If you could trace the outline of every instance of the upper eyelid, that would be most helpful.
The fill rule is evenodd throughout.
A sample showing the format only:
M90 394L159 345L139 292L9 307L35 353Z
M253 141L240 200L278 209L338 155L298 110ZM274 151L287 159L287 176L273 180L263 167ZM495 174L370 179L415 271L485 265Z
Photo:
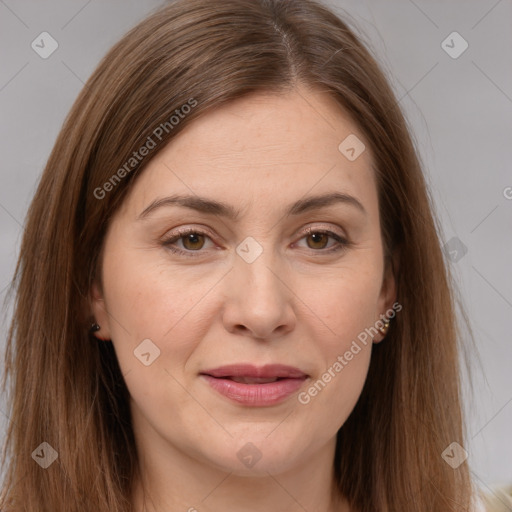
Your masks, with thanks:
M344 232L339 234L336 230L336 229L325 226L324 227L312 226L308 226L298 233L300 234L304 234L310 232L320 232L324 231L327 232L331 232L342 238L344 238L348 239L348 237Z
M195 233L208 236L212 239L214 236L211 231L206 228L201 227L197 228L191 227L186 227L184 228L177 228L176 232L168 235L164 235L164 238L169 239L179 238L191 233ZM344 232L340 233L335 230L337 229L327 226L308 226L297 232L298 235L303 235L309 232L324 231L328 231L333 233L340 237L348 239L348 236Z

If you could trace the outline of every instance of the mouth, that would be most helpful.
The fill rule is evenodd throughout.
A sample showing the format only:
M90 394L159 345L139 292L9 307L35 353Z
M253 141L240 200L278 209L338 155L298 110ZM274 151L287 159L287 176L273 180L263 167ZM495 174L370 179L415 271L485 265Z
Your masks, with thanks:
M238 364L221 367L201 372L200 375L214 390L232 401L249 406L266 406L275 405L284 401L301 388L309 376L298 368L282 365L268 365L260 367L244 364Z
M235 377L228 376L220 378L223 378L229 379L235 382L246 384L264 384L284 379L284 377L267 378L245 377Z

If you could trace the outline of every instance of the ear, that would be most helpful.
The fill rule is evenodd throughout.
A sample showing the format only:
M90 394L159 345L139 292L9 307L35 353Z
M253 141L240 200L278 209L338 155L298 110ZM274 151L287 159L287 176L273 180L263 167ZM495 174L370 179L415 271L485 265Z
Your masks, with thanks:
M101 287L97 281L94 281L91 287L90 294L90 302L93 315L93 322L97 323L100 327L100 329L92 334L97 338L104 341L111 339L109 317L107 312L103 293Z
M387 316L386 312L389 310L394 311L393 306L396 301L396 294L397 290L396 281L396 277L399 263L397 252L388 259L386 261L382 285L378 301L378 311L376 311L376 316L378 319L382 319L384 315ZM385 336L379 332L379 334L373 339L374 343L378 343L383 340Z

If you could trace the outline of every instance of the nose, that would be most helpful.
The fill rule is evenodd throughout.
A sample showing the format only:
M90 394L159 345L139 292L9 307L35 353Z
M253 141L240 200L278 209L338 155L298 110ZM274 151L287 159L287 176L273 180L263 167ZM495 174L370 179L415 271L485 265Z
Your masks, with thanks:
M237 256L232 270L226 277L226 300L223 310L223 322L225 327L229 332L262 340L268 340L280 337L293 330L296 322L296 317L293 307L294 294L286 272L278 266L268 250L263 252L255 261L249 263Z

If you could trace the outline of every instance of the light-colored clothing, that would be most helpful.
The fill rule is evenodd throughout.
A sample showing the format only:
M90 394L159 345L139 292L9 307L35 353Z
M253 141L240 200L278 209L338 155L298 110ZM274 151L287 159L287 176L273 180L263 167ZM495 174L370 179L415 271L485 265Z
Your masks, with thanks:
M475 507L475 512L512 512L512 485L508 486L494 486L489 489L483 490L482 491Z

